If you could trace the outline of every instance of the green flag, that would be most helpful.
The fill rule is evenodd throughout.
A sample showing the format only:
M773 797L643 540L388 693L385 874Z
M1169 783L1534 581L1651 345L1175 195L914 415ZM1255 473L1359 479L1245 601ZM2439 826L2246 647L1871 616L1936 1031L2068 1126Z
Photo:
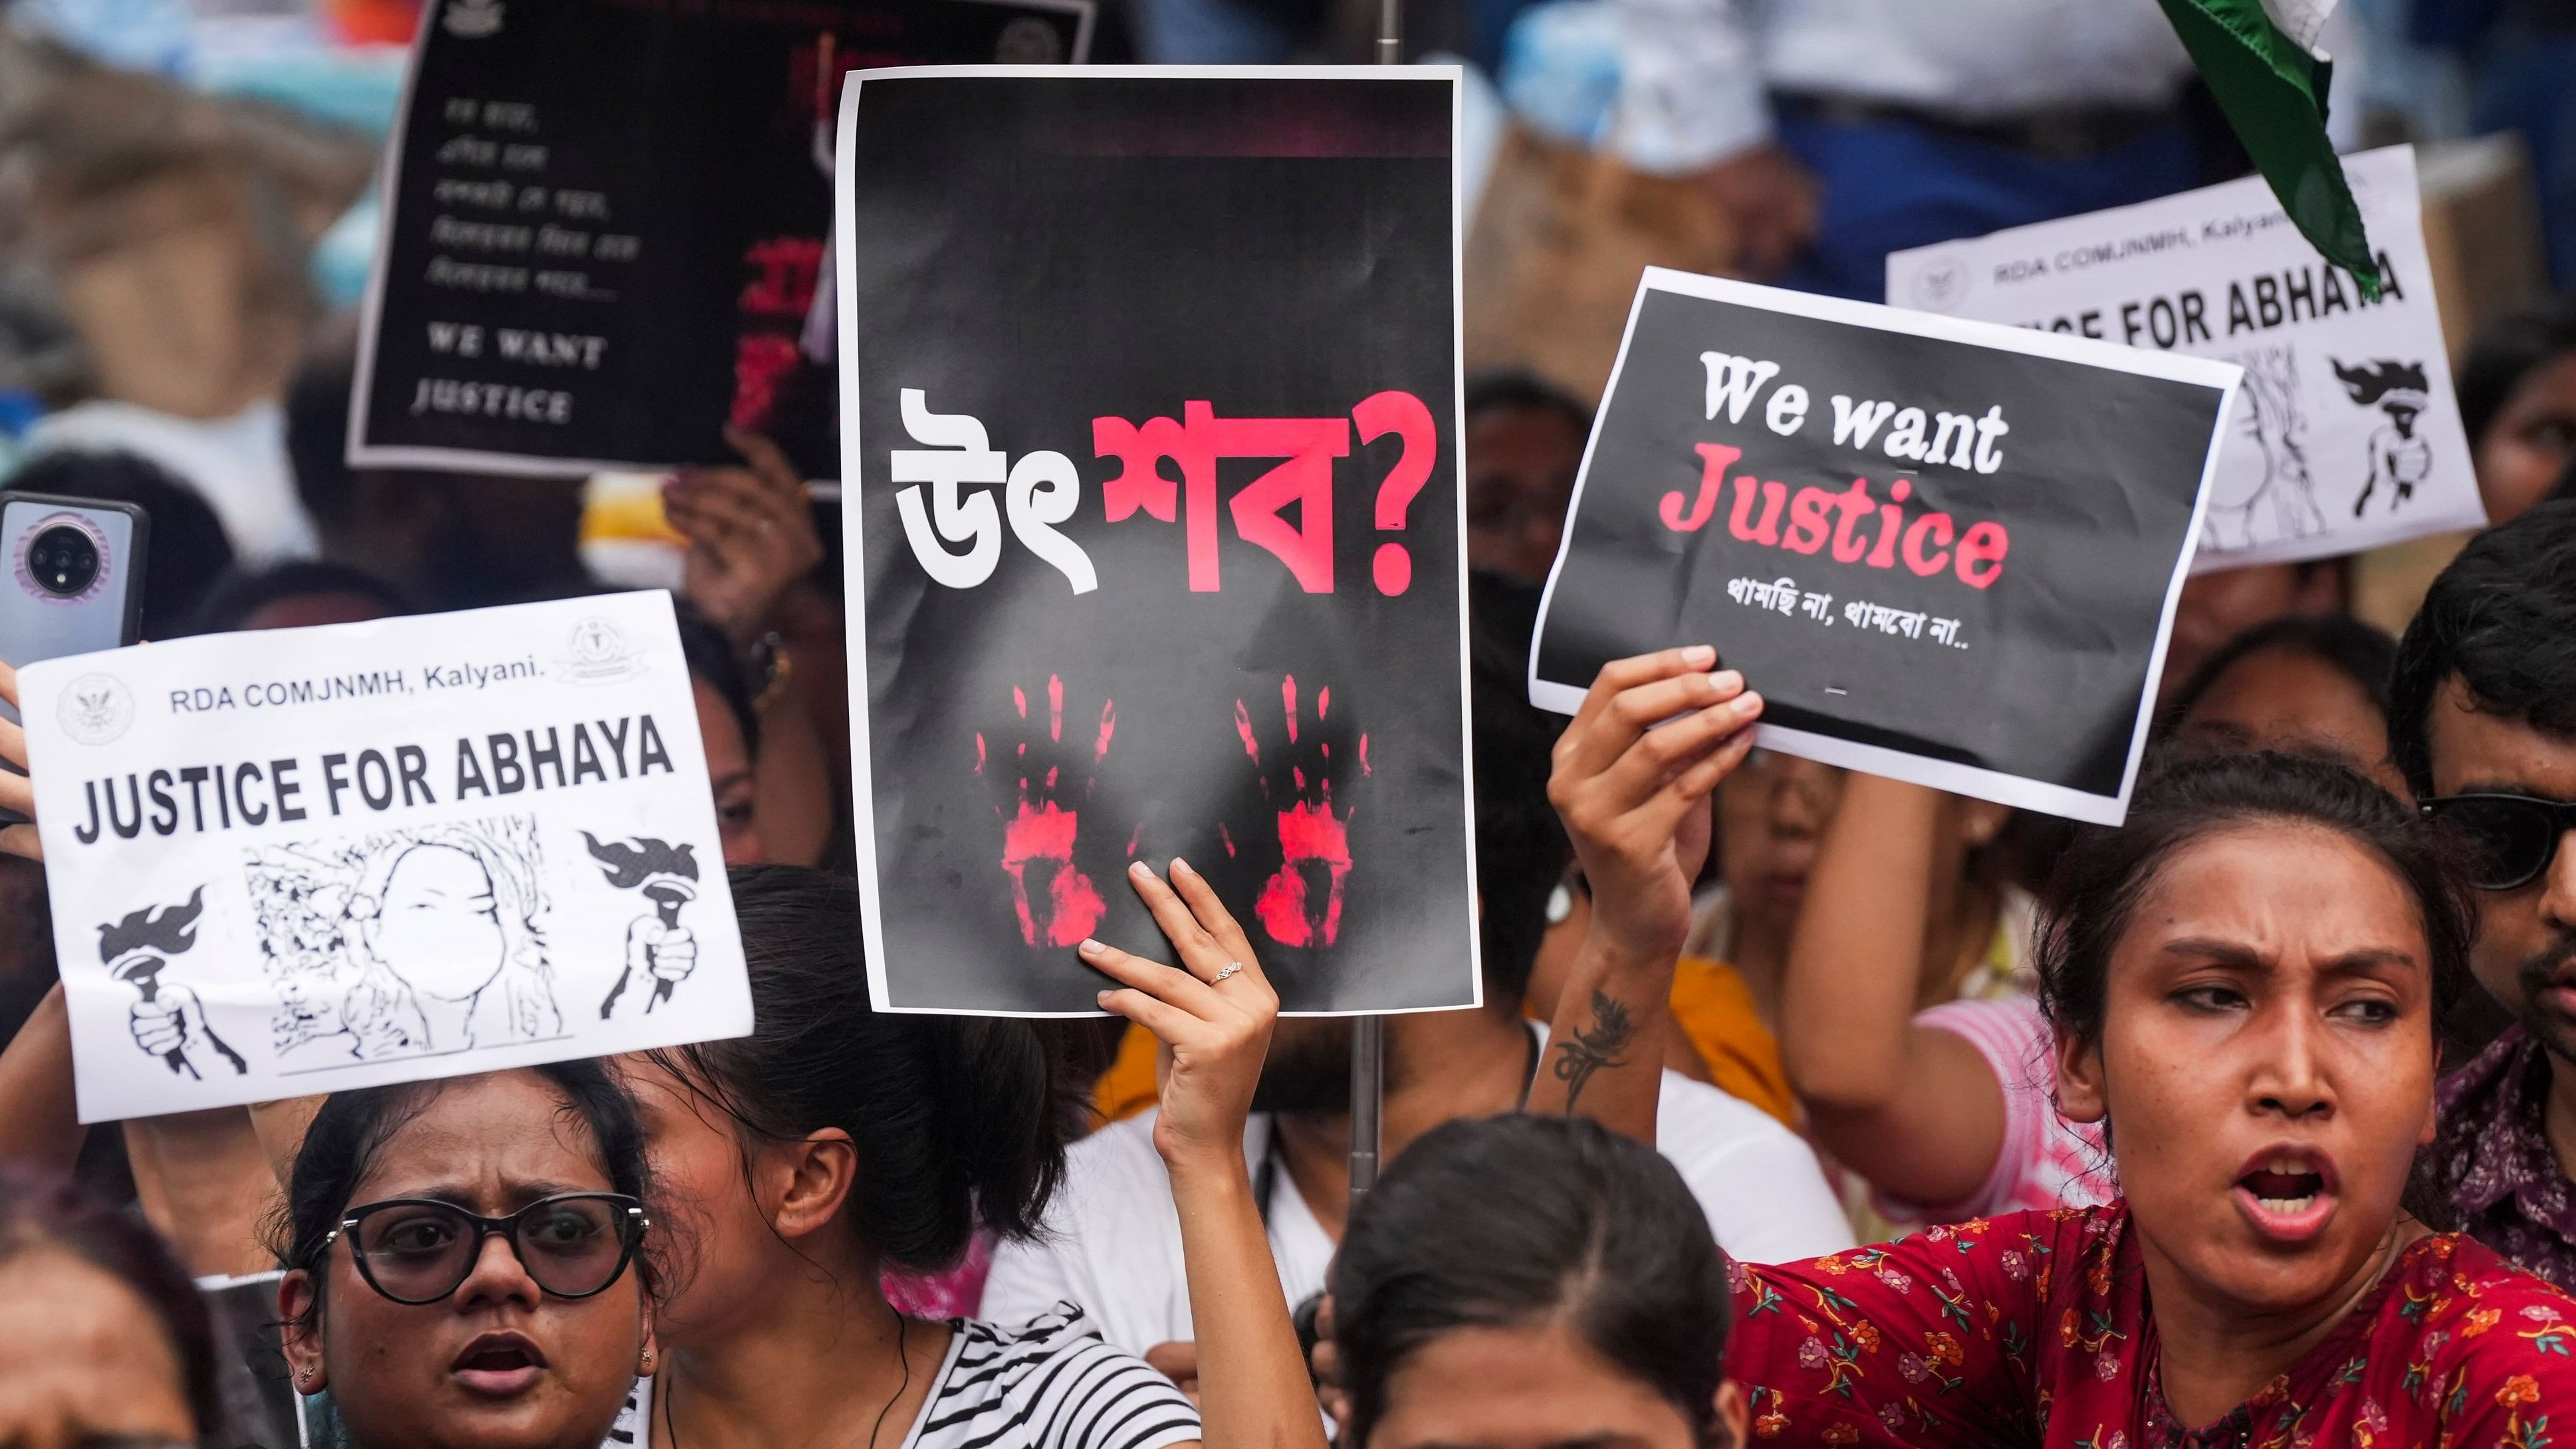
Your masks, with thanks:
M2315 37L2336 0L2271 0L2268 10L2264 0L2158 0L2244 147L2298 229L2325 258L2351 272L2367 297L2377 298L2381 281L2356 203L2324 126L2331 62L2313 50Z

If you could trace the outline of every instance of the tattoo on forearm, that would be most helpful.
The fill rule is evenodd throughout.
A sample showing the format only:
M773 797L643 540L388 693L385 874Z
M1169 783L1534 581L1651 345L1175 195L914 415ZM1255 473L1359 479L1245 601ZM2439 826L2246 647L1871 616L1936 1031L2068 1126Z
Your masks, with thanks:
M1597 989L1592 993L1592 1025L1555 1045L1559 1056L1553 1067L1554 1075L1567 1085L1566 1106L1571 1111L1591 1077L1601 1067L1623 1065L1627 1059L1622 1055L1636 1035L1635 1023L1627 1005Z

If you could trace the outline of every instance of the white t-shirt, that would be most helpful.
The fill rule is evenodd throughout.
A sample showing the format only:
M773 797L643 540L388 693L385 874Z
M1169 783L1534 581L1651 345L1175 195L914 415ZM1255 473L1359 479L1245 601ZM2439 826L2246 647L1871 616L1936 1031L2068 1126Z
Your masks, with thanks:
M957 1320L936 1379L900 1449L1154 1449L1201 1440L1201 1423L1196 1409L1170 1380L1135 1356L1104 1343L1079 1308L1056 1303L1013 1328L982 1320ZM645 1449L650 1444L651 1384L640 1380L602 1449Z
M982 1305L984 1315L1007 1322L1065 1302L1081 1304L1109 1343L1140 1353L1160 1343L1194 1338L1178 1218L1163 1164L1152 1143L1153 1110L1103 1128L1072 1147L1067 1177L1048 1212L1049 1235L1036 1242L998 1244ZM1855 1244L1846 1220L1808 1145L1760 1110L1709 1086L1665 1071L1659 1100L1657 1147L1675 1165L1704 1210L1717 1241L1729 1254L1750 1262L1784 1262L1841 1251ZM1290 1306L1322 1290L1335 1245L1284 1169L1270 1173L1267 1233ZM1270 1120L1256 1115L1245 1132L1246 1161L1258 1164L1269 1151Z

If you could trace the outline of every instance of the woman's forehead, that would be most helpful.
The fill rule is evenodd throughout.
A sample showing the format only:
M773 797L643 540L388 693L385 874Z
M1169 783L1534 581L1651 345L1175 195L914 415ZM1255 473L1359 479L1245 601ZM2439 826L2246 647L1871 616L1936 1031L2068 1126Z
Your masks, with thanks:
M510 1195L527 1188L551 1187L555 1190L604 1190L610 1186L588 1127L560 1090L532 1072L509 1072L460 1079L437 1086L382 1143L369 1162L360 1185L361 1195L380 1196L436 1186Z
M2183 937L2233 942L2265 955L2293 958L2340 958L2356 952L2400 950L2422 965L2425 955L2422 913L2403 877L2376 850L2337 831L2303 823L2266 821L2228 827L2184 843L2167 856L2142 892L2122 943L2123 951L2154 951L2164 942Z

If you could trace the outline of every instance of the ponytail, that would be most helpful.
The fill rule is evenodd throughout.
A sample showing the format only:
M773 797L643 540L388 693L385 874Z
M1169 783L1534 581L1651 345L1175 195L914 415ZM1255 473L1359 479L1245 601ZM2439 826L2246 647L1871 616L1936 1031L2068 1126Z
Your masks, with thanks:
M886 1260L909 1270L932 1273L953 1265L966 1250L977 1220L1009 1239L1033 1237L1065 1167L1065 1146L1080 1129L1085 1102L1060 1071L1053 1042L1033 1023L1021 1020L879 1013L873 1008L860 941L860 901L851 883L798 867L764 866L733 869L730 882L748 961L755 1020L752 1036L655 1052L653 1058L728 1113L747 1135L789 1142L828 1127L849 1133L860 1164L848 1211L854 1229Z

